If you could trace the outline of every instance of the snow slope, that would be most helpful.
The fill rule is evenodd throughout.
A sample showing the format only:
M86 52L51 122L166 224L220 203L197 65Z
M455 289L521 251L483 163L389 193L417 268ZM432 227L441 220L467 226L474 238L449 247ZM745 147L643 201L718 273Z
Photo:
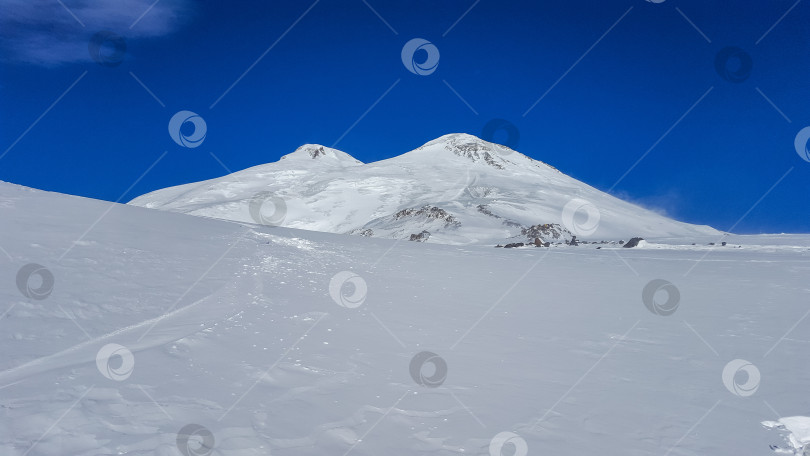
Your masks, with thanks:
M784 448L779 448L776 452L784 454L800 454L803 456L810 454L810 417L800 416L792 416L790 417L783 417L776 421L764 421L762 424L769 429L775 429L779 431L784 435L786 444Z
M575 247L509 249L413 243L215 220L61 195L0 183L0 339L0 454L12 456L364 455L550 454L557 455L765 455L798 451L760 422L810 415L810 331L809 308L810 236L728 236L726 247L659 242L642 249ZM362 169L339 155L340 167ZM261 181L254 169L243 183ZM226 208L200 201L200 208ZM239 201L241 185L229 197Z
M533 225L560 224L581 239L616 240L634 237L684 237L718 233L711 228L678 222L618 199L561 173L552 167L505 147L465 134L451 134L436 139L415 150L393 158L365 165L345 153L318 145L306 145L276 162L247 169L220 178L163 189L135 198L129 204L202 216L319 231L403 239L427 230L430 234L428 241L451 244L495 243L526 240L521 231Z

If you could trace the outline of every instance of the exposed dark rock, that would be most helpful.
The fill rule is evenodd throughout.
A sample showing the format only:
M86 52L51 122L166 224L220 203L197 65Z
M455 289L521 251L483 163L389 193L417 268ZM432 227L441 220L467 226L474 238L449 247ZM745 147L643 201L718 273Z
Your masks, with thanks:
M568 243L568 245L573 246L578 246L579 244L579 243L576 238L576 236L572 236L571 240Z
M505 245L504 248L508 248L523 247L525 244L521 242L522 243L510 243Z
M481 143L477 142L466 142L468 143L455 144L453 148L451 149L453 153L459 156L467 158L475 162L482 160L489 165L497 169L504 169L503 165L496 160L490 152L488 147Z
M488 205L482 204L477 206L477 210L481 213L492 217L500 219L501 217L495 214L490 211Z
M427 241L430 237L431 233L424 229L421 233L417 234L411 234L409 240L412 241L419 242L423 242Z
M497 219L501 219L504 218L490 211L489 206L485 204L477 205L478 212ZM523 226L519 223L511 220L505 219L502 223L507 226L514 227L521 227Z
M314 159L320 156L326 155L323 145L317 149L311 150L309 150L309 155Z
M640 241L643 241L644 239L640 237L632 237L627 243L622 246L625 248L630 248L637 247Z
M521 230L521 235L525 236L531 239L534 238L540 238L543 240L561 240L566 238L572 234L570 232L559 224L537 224Z
M725 242L724 240L721 244L722 246L726 246L727 244L726 240Z
M400 210L393 216L396 221L408 217L423 217L429 220L443 220L445 223L445 227L460 227L461 223L457 221L455 217L443 209L434 206L426 205L420 208L411 208Z
M371 229L365 229L357 233L361 236L369 237L373 236L373 230Z

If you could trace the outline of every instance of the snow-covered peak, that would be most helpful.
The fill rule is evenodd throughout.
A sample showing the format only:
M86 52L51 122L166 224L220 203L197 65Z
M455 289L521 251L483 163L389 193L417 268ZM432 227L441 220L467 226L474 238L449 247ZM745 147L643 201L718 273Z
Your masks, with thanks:
M301 146L291 153L281 157L281 160L317 160L320 162L331 162L356 165L363 164L361 161L342 151L317 144L306 144Z
M482 139L470 134L464 133L452 133L443 135L424 144L422 147L426 147L435 145L439 144L443 145L447 144L469 142L476 142L486 144L492 144Z
M319 231L404 239L453 244L483 243L493 245L502 242L525 241L534 227L582 223L573 217L584 203L589 221L594 217L596 228L579 237L583 240L620 240L638 236L646 238L690 236L716 233L710 228L680 223L615 198L507 147L492 143L471 135L458 133L443 136L407 153L385 160L363 164L346 153L320 145L306 144L276 163L265 164L215 179L156 191L134 199L129 204L250 223L264 223L265 217L255 215L262 209L281 226Z
M523 164L534 160L508 147L487 141L466 133L454 133L442 136L423 145L404 156L417 155L424 159L429 155L439 158L450 156L455 157L501 170L505 170L511 165Z

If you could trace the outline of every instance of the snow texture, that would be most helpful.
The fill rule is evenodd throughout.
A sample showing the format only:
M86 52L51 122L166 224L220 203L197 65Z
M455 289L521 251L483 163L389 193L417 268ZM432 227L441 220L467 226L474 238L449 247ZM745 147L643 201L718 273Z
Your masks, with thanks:
M0 257L5 277L0 286L0 453L5 456L354 455L472 454L609 455L765 455L792 449L761 421L778 420L794 442L807 442L807 418L778 418L810 415L809 295L810 235L727 236L674 222L614 199L516 153L500 156L461 136L457 145L442 140L386 162L364 166L336 150L303 148L282 161L204 183L165 190L136 200L140 205L174 210L160 211L57 194L0 183ZM488 245L431 245L435 237L461 242L493 236L494 226L468 219L483 198L497 215L526 224L558 223L564 195L572 192L593 201L602 213L601 238L631 232L649 240L644 248L624 249L617 244L495 249ZM463 224L431 235L428 243L343 235L256 224L247 216L246 198L262 187L288 196L290 226L346 232L409 208L441 207ZM479 176L464 204L426 184L438 171L456 168L456 179ZM179 212L240 220L235 222L186 215ZM495 182L496 171L514 173Z

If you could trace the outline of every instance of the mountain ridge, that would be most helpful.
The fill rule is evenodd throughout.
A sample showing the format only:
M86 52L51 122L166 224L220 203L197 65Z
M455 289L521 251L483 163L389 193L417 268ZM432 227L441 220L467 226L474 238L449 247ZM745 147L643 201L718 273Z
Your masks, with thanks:
M281 157L279 161L284 160L311 159L323 161L325 159L338 161L342 163L353 164L364 164L364 163L345 152L318 144L304 144L291 153Z
M503 146L463 133L454 133L439 137L411 151L375 162L365 163L340 150L315 144L305 144L276 162L256 166L218 178L159 190L142 195L128 202L133 205L243 222L275 225L318 231L410 240L414 239L449 244L494 244L519 240L530 241L524 234L531 226L553 224L566 228L565 241L576 234L580 239L615 240L636 236L655 237L684 237L719 233L713 228L682 223L614 197L566 175L550 165ZM452 217L453 223L440 222L435 214L443 214L441 221Z

